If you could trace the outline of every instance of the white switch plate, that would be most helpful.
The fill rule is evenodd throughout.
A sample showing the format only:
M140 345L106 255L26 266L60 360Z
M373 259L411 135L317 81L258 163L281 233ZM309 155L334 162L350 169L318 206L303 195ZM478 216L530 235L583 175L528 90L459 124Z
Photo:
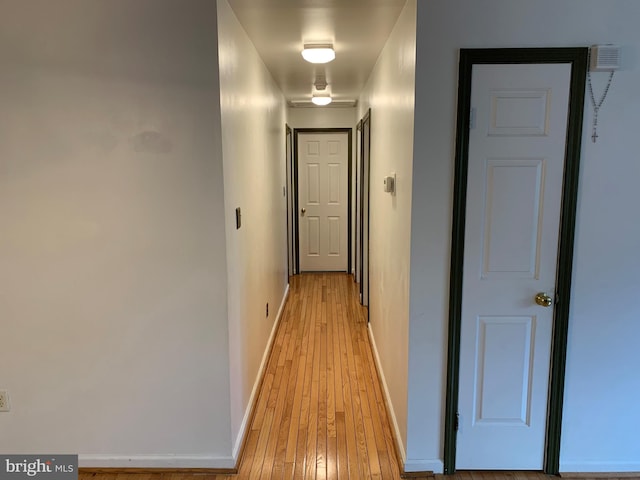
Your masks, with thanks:
M391 174L385 177L383 181L384 187L384 191L393 195L395 194L396 186L396 175L395 173L391 173Z

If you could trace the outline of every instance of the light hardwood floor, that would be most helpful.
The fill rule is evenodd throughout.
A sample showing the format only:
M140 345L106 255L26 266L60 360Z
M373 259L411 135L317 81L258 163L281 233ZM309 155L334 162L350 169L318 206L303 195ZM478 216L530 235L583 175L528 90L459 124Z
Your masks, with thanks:
M283 312L268 363L237 475L221 475L174 473L81 473L80 480L162 480L293 479L352 480L369 479L398 480L400 473L393 438L367 332L366 310L359 305L357 286L350 275L336 274L304 274L291 278L289 298ZM549 476L534 472L460 472L448 477L437 475L437 480L549 480ZM415 480L435 477L411 477Z
M367 333L366 310L359 305L357 288L351 276L343 274L304 274L292 278L289 297L276 335L239 472L239 478L299 479L369 478L400 479L391 431Z

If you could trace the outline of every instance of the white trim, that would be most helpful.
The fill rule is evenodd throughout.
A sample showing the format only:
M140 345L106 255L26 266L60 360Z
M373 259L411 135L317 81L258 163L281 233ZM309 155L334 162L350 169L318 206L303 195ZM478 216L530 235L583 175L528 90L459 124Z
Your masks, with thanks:
M113 455L91 454L85 455L79 454L79 467L84 468L205 468L228 469L235 468L235 460L231 457L219 457L208 455L186 455L178 454L172 455L168 454L162 455Z
M559 469L561 473L603 473L640 472L640 462L636 461L620 462L600 461L587 461L565 462L561 461Z
M404 470L406 472L427 472L431 471L435 474L442 474L444 470L444 464L442 460L437 459L419 460L414 460L410 459L405 461Z
M402 461L405 466L405 472L406 470L406 451L402 441L402 439L390 395L384 373L382 369L380 360L374 336L369 323L368 325L368 331L377 368L382 384L386 402L391 419L394 431L394 437L396 441L396 444L400 453Z
M258 372L244 416L239 429L238 435L235 442L232 454L235 467L235 462L238 458L239 451L243 441L254 402L257 400L258 390L267 364L268 358L282 314L289 292L289 284L287 284L283 297L266 346Z

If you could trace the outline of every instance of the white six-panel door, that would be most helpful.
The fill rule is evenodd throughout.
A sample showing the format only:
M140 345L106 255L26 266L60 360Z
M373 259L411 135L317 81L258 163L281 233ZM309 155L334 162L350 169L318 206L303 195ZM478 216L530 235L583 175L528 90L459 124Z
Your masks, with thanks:
M298 133L298 202L300 271L346 271L348 263L348 227L347 223L348 201L348 133Z
M538 305L534 299L539 292L554 298L571 67L567 64L524 65L474 65L472 81L472 123L470 132L461 325L459 403L460 418L456 452L457 469L488 469L539 470L543 468L553 308Z

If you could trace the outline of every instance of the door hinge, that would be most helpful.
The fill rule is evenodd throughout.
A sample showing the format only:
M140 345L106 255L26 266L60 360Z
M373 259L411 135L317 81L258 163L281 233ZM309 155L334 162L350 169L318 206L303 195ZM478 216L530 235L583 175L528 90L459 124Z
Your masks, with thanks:
M476 121L476 109L477 108L473 107L470 109L469 124L469 129L475 129Z
M455 431L459 431L459 414L460 413L456 412L454 426Z

